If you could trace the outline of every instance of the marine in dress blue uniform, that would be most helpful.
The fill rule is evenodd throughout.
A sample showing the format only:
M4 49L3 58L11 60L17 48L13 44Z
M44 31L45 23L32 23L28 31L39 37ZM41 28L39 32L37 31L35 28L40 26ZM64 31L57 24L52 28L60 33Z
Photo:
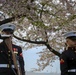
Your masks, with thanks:
M8 48L5 42L5 40L8 38L3 38L3 40L0 44L0 75L17 75L17 70L15 69L12 57L12 53L11 52ZM15 51L13 52L17 54L17 58L19 62L18 66L20 66L22 74L23 75L25 75L24 64L24 62L22 54L22 48L21 47L14 44L12 44L12 50ZM4 24L0 26L0 30L4 33L6 33L10 35L11 33L13 35L15 29L15 25L13 24ZM2 39L2 38L1 37L1 39Z
M67 49L66 47L65 49L62 53L60 57L60 65L61 75L76 75L76 31L73 31L69 32L65 34L64 35L64 36L66 40Z

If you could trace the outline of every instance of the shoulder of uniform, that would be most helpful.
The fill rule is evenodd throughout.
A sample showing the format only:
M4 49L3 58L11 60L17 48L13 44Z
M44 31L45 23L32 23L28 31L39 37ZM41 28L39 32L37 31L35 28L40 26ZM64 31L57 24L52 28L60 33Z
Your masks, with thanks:
M13 44L14 47L21 48L20 46Z
M69 50L64 50L62 53L62 54L67 55L69 54Z
M68 52L70 50L66 49L68 50L64 50L63 52Z
M0 45L1 47L2 43L0 43Z
M2 42L0 42L0 45L5 44Z
M3 47L4 43L2 42L0 42L0 47Z

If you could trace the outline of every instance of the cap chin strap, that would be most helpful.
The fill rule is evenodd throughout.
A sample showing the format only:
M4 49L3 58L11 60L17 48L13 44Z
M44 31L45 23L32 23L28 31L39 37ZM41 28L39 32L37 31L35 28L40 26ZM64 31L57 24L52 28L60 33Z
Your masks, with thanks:
M11 37L11 35L1 34L1 37L7 37L7 38Z
M12 38L12 37L11 33L10 35L3 34L0 34L0 39L6 40L4 39Z

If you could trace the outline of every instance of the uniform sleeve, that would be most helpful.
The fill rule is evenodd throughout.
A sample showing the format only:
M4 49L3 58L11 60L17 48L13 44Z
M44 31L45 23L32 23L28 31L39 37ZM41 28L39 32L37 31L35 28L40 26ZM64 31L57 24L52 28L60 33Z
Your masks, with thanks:
M67 60L68 62L67 57L65 53L62 53L60 57L60 65L61 75L68 75L68 65Z
M19 58L19 62L21 69L22 75L25 75L24 63L22 52L22 50L20 46L19 48L19 53L18 54Z

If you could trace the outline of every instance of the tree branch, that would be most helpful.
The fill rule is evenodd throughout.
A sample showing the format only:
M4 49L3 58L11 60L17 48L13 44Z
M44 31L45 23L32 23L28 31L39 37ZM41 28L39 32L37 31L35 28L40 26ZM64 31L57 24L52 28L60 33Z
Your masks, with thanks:
M48 49L52 52L59 57L60 57L60 53L55 50L52 48L51 48L49 44L46 43L48 42L42 41L34 41L23 39L20 38L14 35L15 38L22 41L31 43L38 44L45 44L43 45L47 46Z
M15 15L9 18L7 18L2 21L0 21L0 25L7 23L14 21L15 21L15 18L19 18L24 17L27 15L25 14L19 14L21 15L16 15L15 17Z
M0 21L0 25L10 22L11 22L16 19L14 18L16 17L13 17L5 19L2 21Z
M14 35L15 38L22 41L31 43L38 44L45 44L47 42L43 41L33 41L20 38Z
M49 50L59 57L60 57L61 54L52 48L50 46L48 43L45 43L45 44Z

